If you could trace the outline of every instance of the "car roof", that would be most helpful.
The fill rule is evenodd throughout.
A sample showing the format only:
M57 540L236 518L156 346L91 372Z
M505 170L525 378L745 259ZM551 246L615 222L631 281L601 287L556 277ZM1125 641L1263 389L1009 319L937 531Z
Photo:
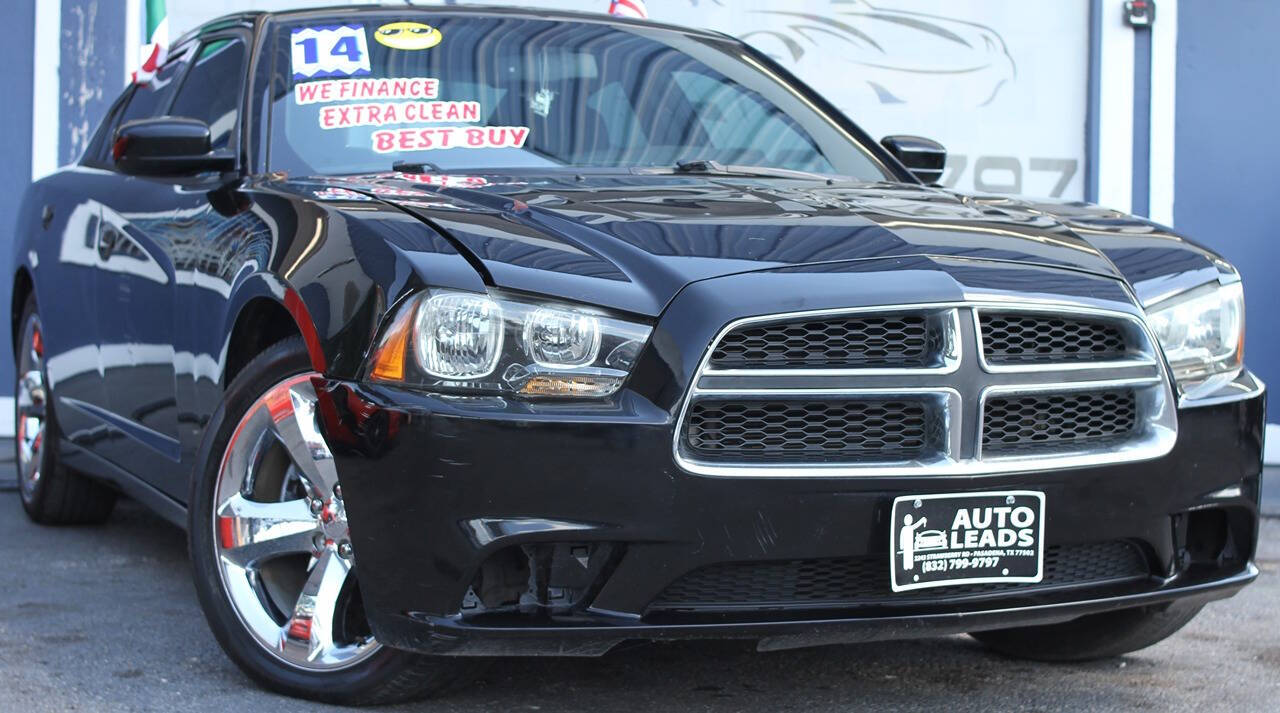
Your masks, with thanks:
M374 5L338 5L271 12L263 11L246 11L229 14L207 22L183 35L174 44L179 44L202 34L231 27L252 27L263 19L299 20L312 16L340 14L360 15L374 13L401 12L408 14L428 13L437 16L511 17L528 19L591 23L650 29L738 42L736 38L721 32L609 15L604 13L517 7L476 5L418 6L398 4Z

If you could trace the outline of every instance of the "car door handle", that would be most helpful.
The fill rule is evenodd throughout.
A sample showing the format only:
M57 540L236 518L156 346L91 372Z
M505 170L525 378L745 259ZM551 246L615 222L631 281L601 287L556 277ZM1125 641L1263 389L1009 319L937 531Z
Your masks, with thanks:
M108 260L119 237L116 230L109 228L102 230L99 237L97 248L100 259L104 261Z

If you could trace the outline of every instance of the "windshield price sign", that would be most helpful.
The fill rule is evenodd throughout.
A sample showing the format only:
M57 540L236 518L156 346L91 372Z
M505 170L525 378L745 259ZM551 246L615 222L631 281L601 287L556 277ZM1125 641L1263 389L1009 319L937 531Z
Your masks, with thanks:
M370 74L369 52L363 25L332 25L297 28L291 32L291 64L295 80L323 77L345 77Z

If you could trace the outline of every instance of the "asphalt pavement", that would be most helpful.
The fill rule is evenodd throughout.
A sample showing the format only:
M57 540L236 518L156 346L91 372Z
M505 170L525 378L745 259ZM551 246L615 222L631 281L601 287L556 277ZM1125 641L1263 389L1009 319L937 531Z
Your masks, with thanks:
M1235 598L1212 604L1180 634L1152 648L1121 658L1079 665L1045 665L1014 661L987 652L968 637L842 646L760 654L748 643L637 644L596 659L497 659L460 689L432 701L386 709L397 711L760 711L911 710L982 711L1277 710L1280 703L1280 474L1270 480L1259 557L1262 577ZM219 650L196 603L183 533L133 503L124 501L105 527L47 528L32 525L22 514L16 493L4 488L0 500L0 711L315 711L322 707L265 693L241 675Z

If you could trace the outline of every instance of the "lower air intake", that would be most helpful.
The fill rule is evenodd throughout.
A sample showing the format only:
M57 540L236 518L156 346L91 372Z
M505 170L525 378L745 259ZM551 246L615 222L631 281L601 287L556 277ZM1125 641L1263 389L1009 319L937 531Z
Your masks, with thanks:
M962 585L894 594L890 591L887 555L837 559L796 560L756 563L725 563L696 570L673 583L650 605L650 610L671 610L843 606L943 598L948 596L994 594L1015 590L1026 591L1065 586L1095 586L1146 577L1150 572L1146 559L1136 545L1123 539L1090 544L1049 546L1045 553L1043 582L1034 584L1000 583Z

